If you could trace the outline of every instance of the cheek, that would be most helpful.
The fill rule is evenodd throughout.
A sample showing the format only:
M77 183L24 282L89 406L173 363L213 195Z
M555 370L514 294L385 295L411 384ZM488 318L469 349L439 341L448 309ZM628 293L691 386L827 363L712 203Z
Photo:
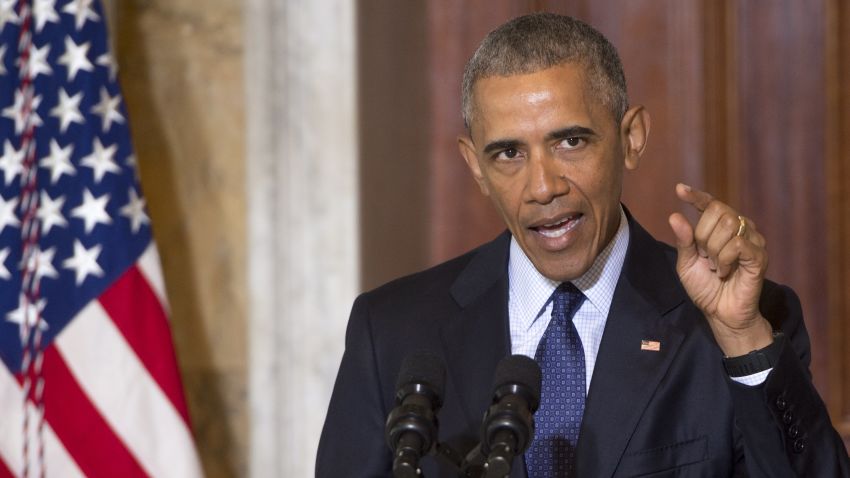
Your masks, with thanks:
M493 199L501 203L508 202L516 188L515 186L516 182L513 177L506 176L493 171L488 171L488 173L484 176L487 187Z
M607 210L615 208L619 203L622 186L622 169L612 165L610 161L595 163L599 166L586 171L581 178L577 178L575 183L590 205L596 215L605 214Z
M494 183L490 182L488 186L490 192L489 196L506 220L512 220L518 217L522 202L521 198L522 192L520 188L513 187L509 184Z

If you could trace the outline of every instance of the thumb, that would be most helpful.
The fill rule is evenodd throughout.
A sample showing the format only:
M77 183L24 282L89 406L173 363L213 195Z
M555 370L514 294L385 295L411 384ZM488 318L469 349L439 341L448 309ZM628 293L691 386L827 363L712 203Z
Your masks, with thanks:
M680 265L686 264L690 264L698 258L698 254L694 238L694 232L693 228L686 218L679 212L671 214L668 220L670 226L676 238L676 246L678 250L678 261Z

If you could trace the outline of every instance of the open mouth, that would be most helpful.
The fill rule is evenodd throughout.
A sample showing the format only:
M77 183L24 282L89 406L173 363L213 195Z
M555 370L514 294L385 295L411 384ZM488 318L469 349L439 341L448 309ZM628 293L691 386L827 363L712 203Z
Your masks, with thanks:
M563 236L576 227L582 218L583 214L578 213L558 219L552 222L530 227L534 231L547 238L558 238Z

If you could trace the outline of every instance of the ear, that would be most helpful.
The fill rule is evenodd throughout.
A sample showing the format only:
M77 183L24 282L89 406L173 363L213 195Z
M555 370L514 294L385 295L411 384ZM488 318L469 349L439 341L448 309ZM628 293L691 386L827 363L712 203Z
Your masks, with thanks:
M621 123L620 128L621 139L624 146L624 159L626 169L631 170L637 169L641 156L646 148L650 127L650 116L647 110L642 106L638 105L629 109L625 114Z
M469 136L458 136L458 142L459 150L479 187L481 191L485 196L489 196L489 190L482 172L480 166L473 141Z

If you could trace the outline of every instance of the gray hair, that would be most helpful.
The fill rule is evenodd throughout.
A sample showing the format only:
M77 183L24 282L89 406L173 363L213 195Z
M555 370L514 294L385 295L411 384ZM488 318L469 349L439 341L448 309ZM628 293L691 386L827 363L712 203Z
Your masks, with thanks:
M620 59L615 48L601 33L585 23L570 17L549 13L534 13L513 19L488 34L465 66L462 83L462 113L465 126L470 129L474 105L473 88L478 80L494 76L507 76L532 73L567 63L576 63L584 67L587 80L592 92L612 113L618 124L628 108L628 101L625 77Z

